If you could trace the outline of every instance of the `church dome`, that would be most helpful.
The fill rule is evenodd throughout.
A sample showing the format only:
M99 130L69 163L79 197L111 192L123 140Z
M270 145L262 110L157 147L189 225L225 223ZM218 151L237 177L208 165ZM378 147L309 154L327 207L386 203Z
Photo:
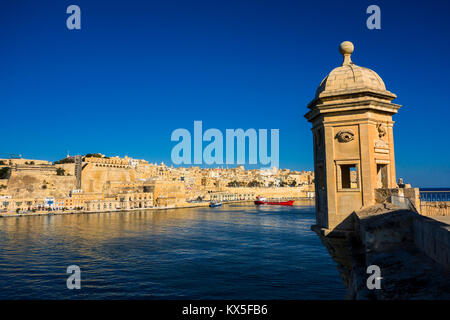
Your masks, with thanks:
M353 52L354 48L353 44L347 40L340 44L340 52L344 55L344 60L342 66L336 68L331 71L329 75L324 78L320 84L316 92L316 98L322 97L369 90L371 91L386 92L386 88L384 83L380 76L377 73L370 69L355 65L351 60L351 53Z

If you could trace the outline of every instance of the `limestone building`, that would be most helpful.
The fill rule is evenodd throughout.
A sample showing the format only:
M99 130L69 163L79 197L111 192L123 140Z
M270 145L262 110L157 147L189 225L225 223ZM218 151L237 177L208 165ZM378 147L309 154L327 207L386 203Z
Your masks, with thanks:
M366 206L375 204L375 188L397 188L396 183L392 115L396 114L400 106L391 102L397 96L388 90L380 76L372 70L355 65L350 58L354 48L351 42L345 41L340 46L340 51L343 56L343 64L334 69L323 79L318 88L314 100L307 105L310 110L305 116L312 125L314 152L317 226L321 228L330 230L347 228L345 222L352 212Z

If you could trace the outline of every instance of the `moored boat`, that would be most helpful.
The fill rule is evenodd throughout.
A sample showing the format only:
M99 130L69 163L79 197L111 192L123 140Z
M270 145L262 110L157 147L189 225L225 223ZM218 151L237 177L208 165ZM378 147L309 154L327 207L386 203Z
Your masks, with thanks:
M209 207L217 207L222 206L222 202L210 202Z
M289 206L293 206L293 204L295 200L280 201L274 200L269 200L269 202L266 198L260 197L258 196L255 201L254 200L255 205L276 205Z

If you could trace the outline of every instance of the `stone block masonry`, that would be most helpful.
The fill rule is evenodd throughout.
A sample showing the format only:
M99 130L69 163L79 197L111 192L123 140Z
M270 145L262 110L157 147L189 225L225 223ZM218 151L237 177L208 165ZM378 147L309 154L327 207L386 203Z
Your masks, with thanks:
M325 236L319 233L331 256L338 264L338 268L348 288L348 299L372 299L381 300L404 299L450 299L450 265L449 261L450 251L450 219L446 217L438 218L442 221L422 216L414 212L396 207L391 204L378 204L352 213L352 231L344 232L337 230ZM381 289L369 291L366 281L369 276L366 271L367 267L372 265L379 266L381 271Z
M413 220L414 236L414 242L417 247L428 256L446 268L450 271L450 217L433 217L415 216Z

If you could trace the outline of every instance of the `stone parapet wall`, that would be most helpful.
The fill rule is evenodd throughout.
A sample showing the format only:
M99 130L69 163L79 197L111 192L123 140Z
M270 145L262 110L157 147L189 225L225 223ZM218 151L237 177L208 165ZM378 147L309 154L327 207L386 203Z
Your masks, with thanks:
M408 209L411 208L411 203L413 206L412 210L419 211L420 205L421 205L419 188L381 188L379 189L375 189L375 203L391 203L399 207Z
M426 201L422 201L420 205L420 214L426 216L450 216L450 202L448 201L436 201L430 202Z
M338 268L348 288L348 299L371 299L382 300L405 299L450 299L450 275L448 271L450 267L450 218L446 217L434 218L429 218L405 209L399 208L389 203L384 203L362 209L353 213L353 232L347 234L332 232L327 236L318 233L333 258L338 264ZM379 290L369 290L367 286L368 275L367 269L370 265L379 267L381 278L381 286ZM336 240L340 241L339 247L335 244Z

